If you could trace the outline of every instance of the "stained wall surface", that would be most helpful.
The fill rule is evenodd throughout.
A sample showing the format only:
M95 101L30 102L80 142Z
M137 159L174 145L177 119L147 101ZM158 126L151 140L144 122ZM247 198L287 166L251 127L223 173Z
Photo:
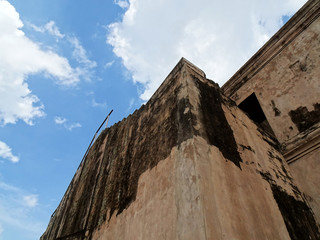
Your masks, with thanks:
M312 212L296 185L281 154L275 149L276 143L262 131L258 131L256 125L231 101L220 94L219 87L211 81L206 79L204 73L183 58L173 70L147 104L125 119L103 132L92 147L86 159L80 166L65 195L41 239L201 239L300 239L320 239L320 234Z
M320 111L320 82L319 78L320 74L320 20L319 16L320 12L320 1L309 1L309 4L286 25L241 69L222 88L224 94L239 104L254 92L256 95L266 117L274 132L279 142L283 143L293 138L301 132L306 130L319 121Z
M276 138L280 142L282 153L289 164L295 179L308 199L315 213L319 225L320 222L320 190L319 186L320 178L320 70L320 1L308 1L306 5L277 33L222 87L224 94L232 99L239 105L249 96L254 93Z

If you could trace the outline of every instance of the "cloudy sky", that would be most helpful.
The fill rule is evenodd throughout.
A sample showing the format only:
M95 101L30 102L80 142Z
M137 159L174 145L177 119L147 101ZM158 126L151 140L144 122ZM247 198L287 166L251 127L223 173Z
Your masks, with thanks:
M161 0L157 1L145 0L99 0L95 1L81 0L56 0L52 1L36 0L0 0L0 240L20 239L29 240L38 239L45 229L51 215L61 199L94 133L111 109L114 109L109 122L109 126L125 117L147 101L181 57L185 57L206 72L207 76L221 85L255 53L306 1L302 0L270 0L266 1L248 0L230 0L226 1L208 0Z

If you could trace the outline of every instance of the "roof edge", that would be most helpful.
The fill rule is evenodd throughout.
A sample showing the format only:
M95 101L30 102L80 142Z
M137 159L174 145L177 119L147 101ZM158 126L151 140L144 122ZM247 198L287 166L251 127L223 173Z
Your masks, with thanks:
M202 70L196 66L186 59L187 58L182 57L176 65L168 75L165 79L164 82L168 79L169 79L174 75L184 66L185 66L193 71L197 73L203 77L206 78L206 75L203 70Z
M164 80L148 101L149 103L149 101L154 99L166 84L173 79L176 74L184 67L199 75L204 78L206 78L206 75L203 70L202 70L196 66L186 59L187 58L182 57L171 71Z
M285 25L281 28L238 70L221 88L224 94L229 97L234 94L237 90L251 78L255 75L267 64L285 48L297 37L315 21L320 15L320 1L310 0L302 6L288 21Z

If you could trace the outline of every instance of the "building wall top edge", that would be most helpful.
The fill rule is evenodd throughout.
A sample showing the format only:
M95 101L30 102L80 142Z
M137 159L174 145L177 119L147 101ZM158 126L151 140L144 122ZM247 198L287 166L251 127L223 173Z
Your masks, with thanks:
M156 100L156 99L158 96L159 92L161 92L164 87L168 84L168 82L172 80L179 71L184 67L189 70L190 70L194 73L197 74L203 78L206 78L206 74L199 68L183 57L182 57L176 65L171 71L159 87L152 96L148 102L151 101Z
M269 62L277 55L286 47L301 33L312 23L320 16L320 1L309 0L297 13L293 15L283 27L276 33L272 36L270 40L265 43L242 67L221 87L223 93L227 96L231 96L245 83L256 74Z

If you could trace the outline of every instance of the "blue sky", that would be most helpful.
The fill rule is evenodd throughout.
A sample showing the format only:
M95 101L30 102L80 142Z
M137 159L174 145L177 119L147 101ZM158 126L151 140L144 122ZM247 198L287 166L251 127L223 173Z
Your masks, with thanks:
M280 28L285 20L299 9L306 2L302 0L271 0L264 3L255 0L239 1L233 0L228 2L207 0L191 1L181 1L119 0L115 1L61 0L48 1L40 0L0 0L0 240L38 239L45 229L53 212L59 203L88 146L94 133L111 109L115 109L108 124L111 125L131 113L148 99L181 57L185 57L205 71L208 77L221 85Z

